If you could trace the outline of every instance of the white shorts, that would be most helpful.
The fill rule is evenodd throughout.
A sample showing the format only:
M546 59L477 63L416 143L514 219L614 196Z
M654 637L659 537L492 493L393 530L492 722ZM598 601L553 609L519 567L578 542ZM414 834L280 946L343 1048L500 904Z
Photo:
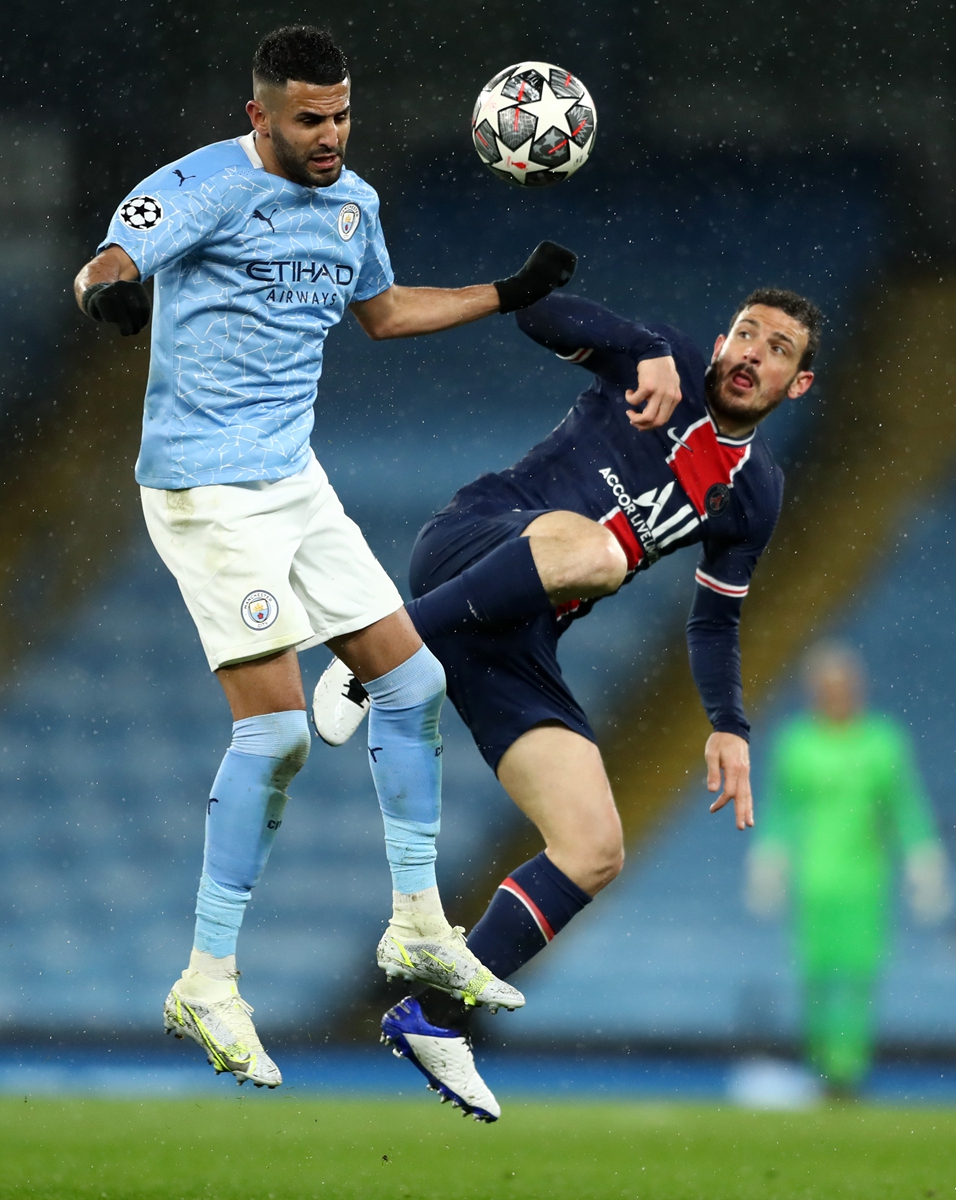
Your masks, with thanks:
M211 669L256 658L293 646L303 649L361 629L403 607L398 589L372 554L358 526L347 515L314 454L300 474L281 480L204 486L181 490L140 488L146 523L157 551L177 581L200 636Z

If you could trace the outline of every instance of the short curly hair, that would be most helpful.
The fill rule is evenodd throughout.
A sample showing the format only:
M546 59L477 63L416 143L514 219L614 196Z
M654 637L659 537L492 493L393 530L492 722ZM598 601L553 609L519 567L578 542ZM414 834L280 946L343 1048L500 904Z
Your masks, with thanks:
M278 28L266 35L258 45L253 60L253 77L255 81L280 87L290 80L321 86L328 86L340 83L348 78L348 68L344 54L334 41L329 31L312 25L295 25Z
M819 348L823 323L823 315L819 307L810 300L791 290L777 287L762 287L756 289L739 305L730 322L731 329L743 310L755 305L761 305L779 309L803 325L808 334L808 342L797 368L802 371L809 369Z

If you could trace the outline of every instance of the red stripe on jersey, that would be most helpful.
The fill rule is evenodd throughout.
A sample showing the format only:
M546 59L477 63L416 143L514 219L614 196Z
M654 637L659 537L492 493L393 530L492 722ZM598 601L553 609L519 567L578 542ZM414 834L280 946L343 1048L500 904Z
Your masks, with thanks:
M708 416L690 426L681 433L679 440L668 430L676 444L667 461L689 500L700 516L706 518L706 494L716 484L731 485L735 474L750 457L751 443L731 443L718 438L715 426Z
M499 886L499 890L506 890L513 894L527 909L537 925L547 943L554 939L555 932L543 913L531 898L511 877L507 877Z
M748 593L749 585L734 585L725 583L716 579L697 569L695 579L698 584L720 594L740 598L745 597Z
M623 549L626 557L628 574L632 573L637 567L644 555L644 551L633 530L626 516L618 506L601 518L599 522L610 530Z
M580 608L582 603L581 599L575 599L563 603L557 606L555 610L557 618L561 618Z

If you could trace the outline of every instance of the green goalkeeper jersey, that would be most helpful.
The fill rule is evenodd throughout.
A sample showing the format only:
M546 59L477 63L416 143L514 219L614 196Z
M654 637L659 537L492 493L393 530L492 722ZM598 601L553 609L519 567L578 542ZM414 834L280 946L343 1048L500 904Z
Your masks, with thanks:
M937 839L932 813L913 760L909 737L899 725L884 717L866 715L838 724L818 715L803 715L784 725L774 746L770 792L759 826L758 849L785 851L790 863L799 948L806 968L826 970L837 968L867 972L875 969L885 944L891 857L894 846L906 851Z

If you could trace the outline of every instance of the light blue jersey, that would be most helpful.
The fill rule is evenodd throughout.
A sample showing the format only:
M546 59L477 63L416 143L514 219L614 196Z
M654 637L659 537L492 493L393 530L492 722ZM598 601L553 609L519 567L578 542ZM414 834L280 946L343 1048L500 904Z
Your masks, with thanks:
M200 149L146 178L119 207L100 249L116 243L130 255L144 279L155 276L151 361L136 479L143 486L166 489L285 478L306 466L324 339L352 301L368 300L390 287L393 277L379 221L378 194L360 178L346 169L333 186L308 188L264 171L251 134Z

